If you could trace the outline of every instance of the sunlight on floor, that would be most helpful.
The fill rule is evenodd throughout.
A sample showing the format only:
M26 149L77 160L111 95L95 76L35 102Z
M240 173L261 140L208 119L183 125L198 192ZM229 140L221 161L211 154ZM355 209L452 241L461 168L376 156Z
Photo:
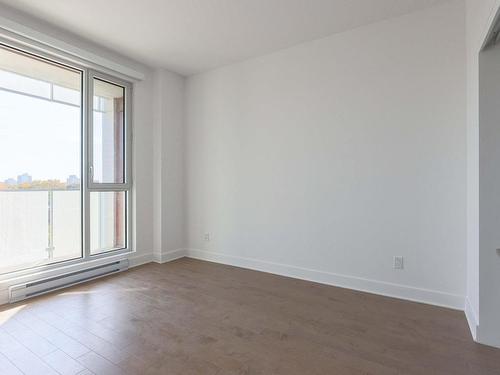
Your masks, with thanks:
M24 308L27 306L25 305L20 305L1 312L0 313L0 327L7 322L12 318Z

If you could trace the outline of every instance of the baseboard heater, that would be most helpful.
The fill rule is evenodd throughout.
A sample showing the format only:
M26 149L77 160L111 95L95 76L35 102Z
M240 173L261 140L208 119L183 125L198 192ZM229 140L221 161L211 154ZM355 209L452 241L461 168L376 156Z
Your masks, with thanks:
M53 277L37 280L22 284L14 285L9 288L9 302L14 303L29 298L37 296L74 285L101 277L127 270L129 266L129 261L126 259L89 268L79 271L68 273Z

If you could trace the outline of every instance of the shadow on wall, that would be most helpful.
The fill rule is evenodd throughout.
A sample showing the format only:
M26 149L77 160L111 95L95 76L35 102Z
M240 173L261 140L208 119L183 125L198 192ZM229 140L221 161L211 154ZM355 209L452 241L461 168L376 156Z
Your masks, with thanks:
M479 56L479 286L479 320L478 341L484 344L500 347L500 275L500 219L500 197L498 193L500 189L500 146L500 44L489 45Z

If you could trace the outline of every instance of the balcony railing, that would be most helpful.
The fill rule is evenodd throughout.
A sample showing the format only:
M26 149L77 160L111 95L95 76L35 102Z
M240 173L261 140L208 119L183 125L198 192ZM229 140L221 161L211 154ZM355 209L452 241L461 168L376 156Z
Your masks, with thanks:
M81 190L74 190L52 189L48 190L0 190L0 254L2 261L0 268L0 273L80 257L81 253Z

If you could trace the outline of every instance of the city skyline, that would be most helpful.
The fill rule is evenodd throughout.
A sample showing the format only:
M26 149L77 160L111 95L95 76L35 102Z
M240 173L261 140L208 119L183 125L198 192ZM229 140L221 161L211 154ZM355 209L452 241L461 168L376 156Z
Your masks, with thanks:
M74 174L69 175L65 180L57 179L33 179L29 173L25 172L17 176L17 180L11 177L0 181L0 190L25 190L50 189L77 188L81 185L81 178Z
M33 177L29 172L24 172L24 173L17 175L17 178L11 177L6 178L0 181L5 183L12 182L12 181L18 184L37 181L41 181L56 180L61 181L61 179L59 178L50 178L46 179L34 178ZM71 183L69 181L73 181L80 180L79 176L75 174L69 174L65 179L67 183Z

